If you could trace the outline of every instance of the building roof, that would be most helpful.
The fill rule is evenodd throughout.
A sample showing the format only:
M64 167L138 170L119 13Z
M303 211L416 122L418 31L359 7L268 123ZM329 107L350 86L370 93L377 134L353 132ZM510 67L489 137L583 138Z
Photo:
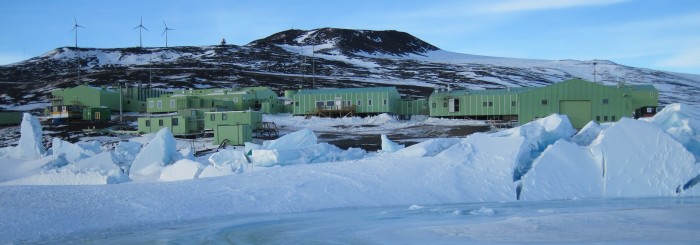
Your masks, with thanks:
M652 85L626 85L623 87L632 91L657 91L657 89Z
M455 90L447 92L441 92L439 91L433 92L439 94L451 95L453 96L470 94L471 95L492 95L507 94L509 93L514 94L518 94L538 89L544 87L511 87L503 89L496 89L474 90ZM656 91L656 88L652 85L622 85L621 87L618 85L607 85L597 84L597 85L609 87L616 87L630 90L631 91ZM548 86L571 82L584 82L594 84L594 83L586 80L578 79L570 79L557 83L549 85Z
M468 94L473 95L494 95L511 93L513 94L517 94L532 90L538 87L509 87L511 88L500 89L496 89L474 90L454 90L447 92L440 92L436 91L435 93L451 95L464 95Z
M311 94L323 94L346 93L360 93L383 92L387 92L396 91L396 87L366 87L362 88L343 88L321 89L311 89L313 90L306 89L300 90L296 95Z

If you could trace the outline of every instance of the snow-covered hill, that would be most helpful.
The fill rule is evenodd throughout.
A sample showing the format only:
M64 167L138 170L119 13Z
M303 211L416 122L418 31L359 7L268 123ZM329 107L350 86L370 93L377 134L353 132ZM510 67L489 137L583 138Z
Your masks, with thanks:
M47 100L47 94L54 88L71 86L82 83L111 86L121 83L148 83L157 88L192 88L246 86L268 86L277 91L302 87L349 87L395 85L402 94L426 96L436 87L481 89L526 86L542 86L572 78L581 78L611 85L620 83L639 84L654 84L660 91L662 104L680 102L693 105L700 104L700 99L695 95L700 93L700 75L672 73L626 66L603 60L542 60L490 57L445 51L406 33L395 31L370 31L324 28L312 30L286 30L243 46L223 45L194 47L190 46L163 48L115 48L107 49L62 47L26 61L0 67L0 97L0 102L6 109ZM597 76L593 76L594 62Z

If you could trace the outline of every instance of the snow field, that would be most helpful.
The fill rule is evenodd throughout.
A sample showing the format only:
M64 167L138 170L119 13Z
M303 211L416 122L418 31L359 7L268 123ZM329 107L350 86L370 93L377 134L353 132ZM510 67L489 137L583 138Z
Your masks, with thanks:
M53 146L47 153L37 142L41 135L41 127L31 123L34 117L26 116L22 124L22 138L18 147L1 149L3 162L0 183L4 185L32 185L115 184L125 182L161 182L231 175L235 177L251 171L285 171L284 166L314 163L313 168L336 162L349 169L358 163L378 161L401 164L392 173L403 179L400 169L414 167L405 171L417 171L425 174L428 170L407 163L437 164L432 170L443 177L434 179L436 185L448 185L440 181L446 176L454 176L449 185L459 185L458 192L470 193L468 198L461 201L503 201L519 199L538 200L607 197L630 197L692 195L698 194L689 181L700 174L694 154L688 150L698 149L697 119L700 114L690 108L679 105L671 105L653 118L642 120L623 119L619 122L601 126L591 122L577 134L565 116L554 115L514 128L488 134L478 133L462 139L430 139L410 147L404 147L382 135L382 150L376 153L368 153L360 149L343 150L326 143L320 143L311 129L303 129L261 144L247 143L244 149L227 149L196 160L189 148L176 149L176 142L168 128L161 130L157 134L121 142L111 151L103 151L97 141L73 144L57 139L53 139ZM380 125L391 124L393 118L387 116L369 118L347 118L321 123L360 125L375 123ZM286 116L292 122L297 118Z
M700 174L696 158L687 148L698 147L688 140L684 146L677 138L694 138L696 117L689 116L687 122L668 121L668 115L693 115L680 106L671 106L656 117L646 120L623 119L619 122L603 126L590 125L575 136L565 116L554 115L519 127L495 133L477 133L461 139L433 139L401 149L371 153L351 149L346 151L324 143L318 143L312 130L301 130L261 145L249 144L243 149L228 149L192 160L191 152L176 149L175 142L168 130L121 143L112 151L100 149L96 143L73 144L56 139L54 148L35 158L19 157L6 148L0 158L0 208L0 241L11 241L91 230L210 218L215 216L305 212L326 209L359 207L414 206L458 203L508 202L518 200L541 200L698 195L698 186L678 189ZM19 146L34 149L35 142L27 141ZM30 135L38 133L31 123L26 123ZM497 211L484 209L477 214L492 215ZM76 186L34 186L30 185L80 185ZM517 169L527 170L518 178ZM685 125L691 130L677 130Z

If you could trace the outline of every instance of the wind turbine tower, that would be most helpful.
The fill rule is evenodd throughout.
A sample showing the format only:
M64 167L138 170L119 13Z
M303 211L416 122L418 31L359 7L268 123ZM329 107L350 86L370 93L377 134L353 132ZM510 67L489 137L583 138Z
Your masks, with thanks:
M78 47L77 43L78 37L78 28L85 28L82 26L78 25L77 20L74 16L74 28L71 30L75 32L75 45L76 49Z
M168 27L165 21L163 21L165 26L165 27L164 31L162 35L164 34L166 39L165 40L165 46L167 49L168 45L168 30L175 30L173 29Z
M143 47L142 44L142 29L145 29L147 31L149 30L145 27L143 25L142 16L141 19L140 25L137 26L132 29L136 29L139 28L139 47Z

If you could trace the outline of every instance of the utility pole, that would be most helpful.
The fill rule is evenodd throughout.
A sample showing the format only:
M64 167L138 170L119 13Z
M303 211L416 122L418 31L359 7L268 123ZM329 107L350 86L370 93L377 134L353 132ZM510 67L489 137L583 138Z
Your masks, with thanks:
M595 59L593 62L593 77L594 83L597 83L597 74L596 67L597 63Z
M123 95L122 88L122 84L120 83L118 84L119 88L119 122L122 123L123 104L122 99Z
M315 43L312 43L312 89L315 89Z

